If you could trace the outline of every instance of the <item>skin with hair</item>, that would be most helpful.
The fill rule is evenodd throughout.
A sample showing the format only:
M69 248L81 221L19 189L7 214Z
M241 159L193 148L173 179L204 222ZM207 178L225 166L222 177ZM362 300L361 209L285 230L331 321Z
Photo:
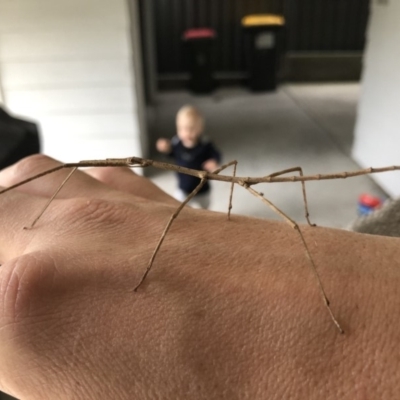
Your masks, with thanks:
M400 320L400 252L399 239L365 235L330 229L302 227L335 312L346 334L338 334L323 305L298 235L285 223L235 216L228 222L226 215L202 210L184 209L169 233L148 278L136 294L133 290L166 223L178 204L147 180L124 168L98 168L75 174L32 230L24 230L69 171L62 170L0 196L0 262L0 389L22 400L71 399L268 399L313 400L396 399L400 390ZM0 172L0 185L6 187L44 170L57 166L57 161L36 155Z

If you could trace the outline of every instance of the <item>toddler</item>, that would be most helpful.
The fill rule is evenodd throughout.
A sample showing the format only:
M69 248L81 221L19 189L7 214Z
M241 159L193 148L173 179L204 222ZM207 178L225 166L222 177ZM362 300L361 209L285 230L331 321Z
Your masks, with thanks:
M211 142L203 137L204 123L204 119L198 110L192 106L188 105L181 108L178 112L176 118L177 135L170 140L163 138L159 139L156 144L157 150L174 158L177 165L193 169L212 172L218 168L221 158L220 154ZM180 201L184 201L200 182L199 178L184 174L178 173L178 188L175 193L175 198ZM188 204L207 209L210 203L210 185L208 181L199 192Z

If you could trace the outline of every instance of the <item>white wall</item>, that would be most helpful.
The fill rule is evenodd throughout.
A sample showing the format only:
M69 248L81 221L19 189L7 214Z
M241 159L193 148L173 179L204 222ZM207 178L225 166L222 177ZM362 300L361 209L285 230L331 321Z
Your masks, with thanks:
M400 23L400 0L390 0L386 2L380 0L371 0L371 13L367 39L367 48L364 63L361 94L361 100L359 106L353 153L354 158L364 167L375 166L400 165ZM400 172L391 172L372 176L392 197L400 196Z
M4 100L3 99L3 91L1 78L1 74L0 75L0 105L3 105ZM0 72L1 73L1 70Z
M131 37L130 14L125 0L0 0L0 71L5 104L10 111L21 116L26 116L39 122L43 136L45 153L64 161L74 161L82 159L121 157L143 154L141 131L145 136L141 85L136 85L134 68L140 65L140 53L136 43L134 52ZM136 10L133 2L133 16ZM136 74L138 80L141 74Z

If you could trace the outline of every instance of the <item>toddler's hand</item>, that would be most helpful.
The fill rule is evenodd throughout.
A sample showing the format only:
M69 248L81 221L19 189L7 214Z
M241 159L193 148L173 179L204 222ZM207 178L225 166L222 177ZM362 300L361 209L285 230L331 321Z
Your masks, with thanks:
M170 140L161 138L157 140L156 145L157 150L162 153L170 153L171 151L171 144Z
M216 170L219 166L216 160L214 159L210 159L206 161L205 161L202 166L204 170L209 171L207 172L212 172Z

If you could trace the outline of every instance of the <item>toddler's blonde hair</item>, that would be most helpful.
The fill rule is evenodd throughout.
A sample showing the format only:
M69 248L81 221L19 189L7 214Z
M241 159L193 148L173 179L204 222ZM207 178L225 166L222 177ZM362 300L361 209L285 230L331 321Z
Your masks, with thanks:
M198 124L200 130L203 131L204 127L204 119L202 115L199 110L195 107L191 105L186 105L182 107L181 107L177 113L176 118L176 123L181 117L185 117L188 118Z

